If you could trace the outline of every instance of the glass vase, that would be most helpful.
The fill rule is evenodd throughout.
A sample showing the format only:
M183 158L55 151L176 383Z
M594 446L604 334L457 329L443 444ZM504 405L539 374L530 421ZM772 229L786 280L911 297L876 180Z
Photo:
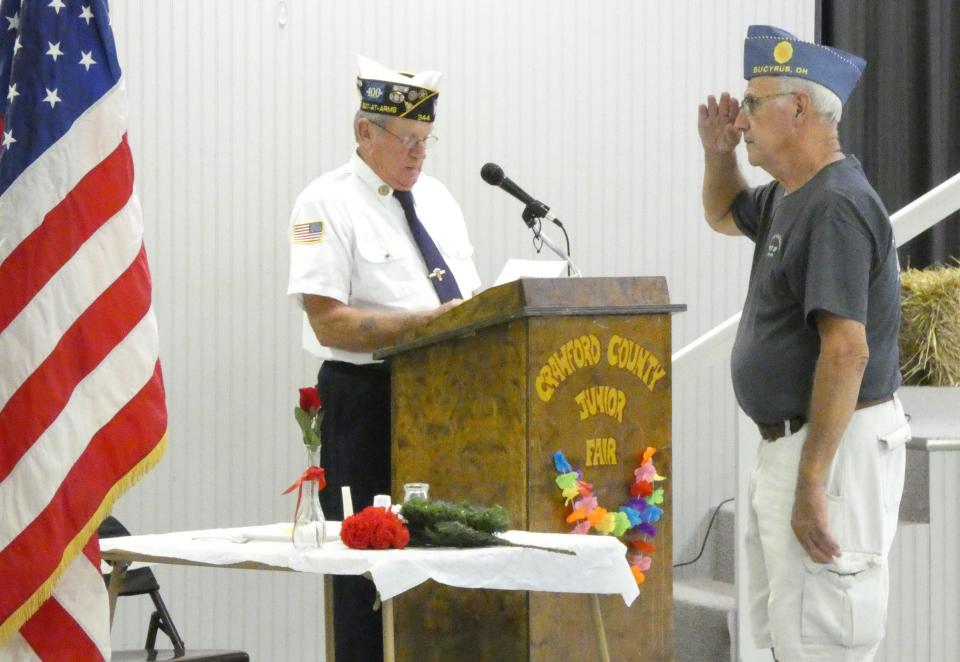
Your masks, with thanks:
M318 548L325 542L325 518L319 500L319 488L317 480L304 480L298 506L295 513L292 539L295 549L307 549ZM320 467L320 446L304 445L307 453L308 468Z

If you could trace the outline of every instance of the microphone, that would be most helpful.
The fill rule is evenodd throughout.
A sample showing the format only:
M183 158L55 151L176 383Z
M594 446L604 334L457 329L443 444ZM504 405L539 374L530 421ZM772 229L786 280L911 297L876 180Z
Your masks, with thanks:
M535 199L518 186L514 182L504 175L503 169L495 163L486 163L481 170L481 176L484 181L491 185L499 187L525 204L525 206L533 212L535 216L560 225L558 219L550 212L549 207Z

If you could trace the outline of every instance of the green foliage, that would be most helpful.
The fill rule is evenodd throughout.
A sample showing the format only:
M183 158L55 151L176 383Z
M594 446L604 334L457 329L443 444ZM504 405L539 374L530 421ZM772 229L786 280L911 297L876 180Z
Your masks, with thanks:
M411 536L410 544L414 546L430 546L475 547L489 545L507 544L492 534L504 531L509 527L509 518L505 510L500 506L485 508L474 506L466 502L456 504L443 501L432 501L420 498L413 498L402 505L401 515L406 520Z
M322 410L317 415L313 415L299 407L295 407L294 412L295 418L302 432L304 445L321 445L320 433L320 424L323 414Z
M419 498L413 498L403 504L401 512L410 533L410 546L451 547L466 548L497 545L519 547L528 547L572 555L570 551L514 544L494 534L509 529L509 517L504 508L498 505L487 508L477 507L465 502L457 504L441 501L431 501Z
M403 504L401 513L406 521L410 530L428 528L440 522L453 521L482 532L491 533L506 531L509 527L509 517L504 508L498 505L488 508L478 507L465 502L457 504L441 501L432 501L419 498L415 498Z
M460 522L454 521L441 521L431 526L411 531L410 546L436 546L466 548L508 544L505 540L499 538L492 534L474 529Z

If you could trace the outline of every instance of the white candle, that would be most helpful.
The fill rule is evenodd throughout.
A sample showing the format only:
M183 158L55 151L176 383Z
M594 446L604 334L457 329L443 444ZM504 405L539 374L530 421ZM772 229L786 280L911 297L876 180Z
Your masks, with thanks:
M353 515L353 507L350 489L350 486L342 486L341 489L343 508L343 518L345 519Z

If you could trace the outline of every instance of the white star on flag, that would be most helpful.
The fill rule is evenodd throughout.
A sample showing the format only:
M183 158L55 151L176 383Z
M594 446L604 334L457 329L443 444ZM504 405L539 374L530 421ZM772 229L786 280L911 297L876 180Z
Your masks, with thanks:
M86 70L89 71L91 65L98 64L92 57L92 51L87 52L81 51L82 57L78 64L85 66Z
M2 146L5 148L13 143L17 142L13 135L12 129L9 131L3 132L3 137Z
M9 85L8 90L7 98L9 102L12 102L15 97L20 95L17 90L17 86L15 83Z
M48 6L54 9L57 14L59 14L60 9L67 7L61 0L52 0Z
M8 22L8 30L19 30L20 23L19 18L19 14L18 12L11 16L5 17Z
M52 90L45 88L47 94L42 101L45 102L50 103L51 108L55 107L56 103L63 102L58 95L58 91L56 88Z
M16 55L17 53L22 47L19 36L17 36L16 41L15 39L13 50L13 54Z
M91 20L94 16L94 15L89 5L84 5L82 12L79 16L82 19L86 21L87 25L89 25Z
M44 54L50 55L55 63L58 56L63 56L64 54L60 49L60 44L63 42L58 42L55 44L51 42L48 42L48 51Z

